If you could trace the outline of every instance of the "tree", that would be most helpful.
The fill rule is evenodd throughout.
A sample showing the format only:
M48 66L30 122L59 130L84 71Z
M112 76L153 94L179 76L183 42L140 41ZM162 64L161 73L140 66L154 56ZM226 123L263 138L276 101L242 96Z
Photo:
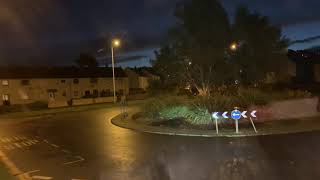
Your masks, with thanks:
M287 58L284 52L288 45L289 40L282 36L281 28L271 24L268 18L257 13L251 13L247 8L243 6L238 6L236 13L235 22L233 26L233 36L235 41L238 45L238 49L236 51L233 55L233 58L238 67L238 71L243 82L251 83L255 83L261 81L266 77L268 73L274 73L278 75L282 72L287 62Z
M192 86L197 88L201 95L208 95L210 92L210 88L215 84L224 83L230 79L230 71L224 70L228 68L232 69L230 62L227 62L226 54L226 50L229 45L231 32L230 25L226 11L218 1L214 0L190 0L178 5L175 14L177 21L176 26L170 30L171 39L169 47L163 47L157 55L156 64L157 64L163 67L159 69L166 69L167 73L182 73L176 77L184 78L179 81L185 80ZM168 55L168 52L173 54Z
M98 63L95 57L90 54L86 53L81 53L79 57L79 58L76 59L75 62L79 67L84 68L94 68L98 66Z
M176 52L176 49L169 45L164 45L159 51L155 51L156 60L151 61L155 70L156 69L158 74L160 75L163 82L166 86L175 86L179 85L179 84L183 78L182 75L184 71L183 69L184 65L182 60L179 57Z

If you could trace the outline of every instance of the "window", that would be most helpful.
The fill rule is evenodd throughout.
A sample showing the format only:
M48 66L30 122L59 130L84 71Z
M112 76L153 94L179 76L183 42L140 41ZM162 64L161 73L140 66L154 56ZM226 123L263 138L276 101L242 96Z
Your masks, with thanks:
M21 80L21 85L30 85L30 80Z
M73 82L75 84L79 84L79 79L74 79Z
M74 91L74 96L78 96L79 94L79 92L78 91Z
M52 92L47 93L49 94L49 99L55 99L55 94L56 93Z
M98 78L90 78L90 83L95 84L99 83L98 82Z
M2 99L4 101L9 101L9 95L7 94L3 94Z
M2 85L4 86L8 86L9 85L9 81L7 80L2 80Z
M90 91L88 90L86 91L85 92L85 96L90 96Z
M66 83L66 80L61 80L61 83Z

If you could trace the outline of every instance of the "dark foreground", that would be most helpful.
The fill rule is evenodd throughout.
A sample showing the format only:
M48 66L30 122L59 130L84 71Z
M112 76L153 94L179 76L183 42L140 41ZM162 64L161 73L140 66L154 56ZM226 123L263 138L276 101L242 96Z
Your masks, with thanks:
M62 180L66 179L109 180L202 180L208 179L231 180L263 180L286 179L290 180L299 179L320 179L320 142L320 132L241 138L207 138L167 136L138 133L114 126L110 122L110 118L119 113L119 109L108 109L106 110L96 110L88 112L81 112L56 115L48 118L8 125L1 124L0 129L0 148L19 169L34 179L53 179Z

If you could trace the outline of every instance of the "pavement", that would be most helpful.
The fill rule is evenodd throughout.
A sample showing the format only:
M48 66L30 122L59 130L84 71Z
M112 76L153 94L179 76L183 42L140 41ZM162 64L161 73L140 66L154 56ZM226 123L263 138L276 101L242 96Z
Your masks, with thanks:
M320 178L320 158L317 154L320 150L320 132L314 132L293 134L235 138L212 138L171 136L141 133L117 127L111 124L111 118L117 115L122 111L118 108L110 108L81 112L64 113L17 123L0 123L0 150L11 166L15 168L15 176L27 179L46 180L50 179L61 180L166 180L205 180L209 179L230 180L268 180L287 179L294 180L306 179L311 180Z

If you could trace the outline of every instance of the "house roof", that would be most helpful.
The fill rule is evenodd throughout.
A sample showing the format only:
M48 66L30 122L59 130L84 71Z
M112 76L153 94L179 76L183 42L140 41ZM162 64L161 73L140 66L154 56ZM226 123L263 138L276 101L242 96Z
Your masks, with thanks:
M155 73L153 68L146 67L142 67L140 68L126 68L130 70L131 70L137 74L138 75L144 77L148 77L152 75L153 76L157 76L156 73Z
M300 50L296 51L292 50L288 50L288 54L287 54L290 60L291 59L293 61L298 63L299 62L311 63L316 64L320 64L320 50L318 49L309 49L307 50Z
M113 76L112 72L112 68L99 67L97 68L88 68L66 67L0 67L0 79L22 79L45 78L92 78L107 77L111 77ZM124 72L122 68L115 68L115 73L116 77L127 77L125 72Z

